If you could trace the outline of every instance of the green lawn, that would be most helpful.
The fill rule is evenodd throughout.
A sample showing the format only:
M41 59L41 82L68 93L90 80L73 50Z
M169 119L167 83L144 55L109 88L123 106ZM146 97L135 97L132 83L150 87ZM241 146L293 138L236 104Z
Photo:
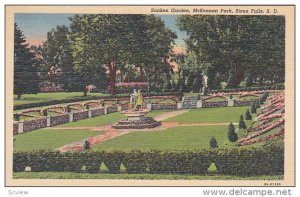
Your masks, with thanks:
M152 117L154 117L159 116L166 113L174 111L175 110L154 110L150 112L145 116Z
M16 179L128 179L155 180L159 179L174 180L281 180L284 178L283 175L269 176L250 176L246 177L242 176L237 176L215 175L200 176L198 175L180 175L158 174L91 174L83 173L61 172L21 172L17 173L13 173L13 178Z
M100 150L112 150L119 149L124 150L141 149L145 150L154 149L166 150L164 149L181 150L189 150L194 149L209 148L210 137L214 136L218 143L219 147L225 146L225 144L231 144L227 139L227 126L203 126L199 127L195 126L191 126L189 127L178 127L170 128L166 130L158 131L136 132L129 133L114 139L97 145L93 147L93 149ZM232 147L231 145L228 147Z
M40 130L36 130L29 132L21 134L15 136L15 150L18 151L22 151L45 150L52 150L60 147L61 146L65 145L82 140L88 137L93 136L99 135L104 132L103 131L99 131L79 130L70 130L38 129Z
M120 120L126 118L126 116L120 113L112 113L110 114L104 115L95 117L82 120L76 122L72 122L60 125L57 126L59 127L67 127L84 126L101 126L115 123Z
M229 107L209 108L205 108L190 110L191 111L185 113L168 119L163 121L186 123L215 123L238 122L239 120L240 115L245 115L246 110L250 107L246 106L244 107Z
M35 103L47 101L58 100L68 99L76 97L82 97L84 93L80 92L58 92L56 93L44 93L32 94L28 94L22 95L21 100L17 100L17 97L18 96L14 95L14 105L26 104L31 103ZM87 95L92 96L105 96L109 94L97 93L90 93Z

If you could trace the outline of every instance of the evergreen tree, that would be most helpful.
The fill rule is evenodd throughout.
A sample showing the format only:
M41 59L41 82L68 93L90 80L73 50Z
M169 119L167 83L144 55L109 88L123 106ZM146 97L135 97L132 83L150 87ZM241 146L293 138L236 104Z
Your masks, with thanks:
M216 140L214 136L213 135L210 139L210 147L213 148L218 148L218 145Z
M236 132L235 133L235 128L233 124L231 123L233 122L231 122L228 127L228 137L229 141L234 142L238 140L238 136Z
M256 107L257 108L255 109L260 108L260 104L259 99L256 99L256 104L255 102Z
M252 117L248 108L245 115L245 120L252 120Z
M14 29L14 92L18 97L18 99L20 99L22 94L35 94L39 92L39 85L38 66L36 63L35 58L35 54L29 50L31 49L29 47L28 49L28 44L25 44L26 41L22 31L18 28L17 24L15 22Z
M246 129L246 124L245 124L243 115L240 116L239 125L239 129Z
M256 112L256 104L254 102L251 107L251 114L257 113Z

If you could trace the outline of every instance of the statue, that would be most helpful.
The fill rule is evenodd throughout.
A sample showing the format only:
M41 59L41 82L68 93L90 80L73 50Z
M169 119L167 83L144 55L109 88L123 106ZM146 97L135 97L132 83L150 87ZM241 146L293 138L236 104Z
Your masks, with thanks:
M137 95L136 89L135 88L133 92L130 96L130 100L131 108L134 109L136 107Z
M143 98L142 95L141 90L138 90L138 92L134 89L133 95L132 93L130 96L130 101L132 109L131 111L138 111L142 110L142 102Z
M138 90L137 98L136 105L137 110L141 110L142 108L142 103L143 99L142 95L141 90Z

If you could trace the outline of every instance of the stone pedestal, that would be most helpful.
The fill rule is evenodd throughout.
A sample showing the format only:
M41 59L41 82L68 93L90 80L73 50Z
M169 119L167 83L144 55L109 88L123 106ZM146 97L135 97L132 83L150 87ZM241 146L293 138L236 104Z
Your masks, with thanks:
M19 135L21 133L23 133L24 128L23 130L24 123L23 122L19 122L18 125L18 131Z
M122 111L122 106L120 105L117 106L117 110L118 112Z
M183 105L182 107L182 102L178 102L177 105L177 109L182 109Z
M160 124L162 123L158 122L151 117L146 117L145 115L151 110L145 109L144 109L140 111L125 111L123 114L127 116L127 119L123 120L121 120L116 124L112 125L112 128L119 129L147 129L156 127L162 125Z
M70 113L69 116L69 122L73 122L73 113Z
M234 99L228 99L228 107L234 107Z
M151 103L147 103L147 107L145 107L149 110L153 109L152 108L152 107Z
M197 100L197 108L202 108L202 100Z
M47 120L47 127L50 127L51 121L50 117L47 117L46 122Z

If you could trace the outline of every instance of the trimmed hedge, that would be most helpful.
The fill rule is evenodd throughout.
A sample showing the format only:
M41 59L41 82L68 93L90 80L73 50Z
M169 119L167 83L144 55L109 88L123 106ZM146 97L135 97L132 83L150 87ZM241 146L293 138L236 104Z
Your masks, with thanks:
M138 173L181 174L198 174L203 175L208 174L207 170L212 163L216 164L218 174L229 175L253 176L258 175L279 175L284 174L284 150L283 143L272 143L267 146L256 148L243 148L203 150L191 151L158 151L154 150L148 151L132 151L128 152L120 151L107 152L101 151L93 151L69 152L65 153L40 151L36 152L15 152L13 156L13 172L23 172L26 166L31 166L31 171L38 172L44 171L55 172L65 171L72 172L82 172L85 166L85 172L92 173L99 173L100 166L103 162L111 174L120 173L121 163L125 166L127 173Z

